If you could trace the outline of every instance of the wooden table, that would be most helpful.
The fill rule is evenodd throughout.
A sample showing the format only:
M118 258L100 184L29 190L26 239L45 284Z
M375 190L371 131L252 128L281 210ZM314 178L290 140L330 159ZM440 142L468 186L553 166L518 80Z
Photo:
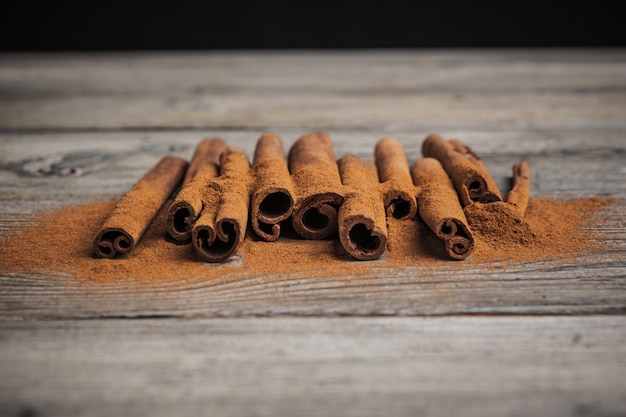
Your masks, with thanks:
M174 285L125 290L112 285L90 285L63 274L15 273L0 277L0 416L146 415L240 415L271 416L320 415L607 416L626 415L626 50L546 50L499 50L164 53L0 56L0 233L4 236L25 225L28 213L76 203L119 198L160 157L169 152L189 158L196 143L205 136L219 136L251 155L256 140L263 131L277 131L289 147L300 135L316 129L330 132L338 157L349 152L371 160L375 142L387 135L401 140L412 162L420 156L420 143L430 131L462 139L481 154L501 188L507 189L511 163L525 157L533 167L533 197L562 198L605 196L615 199L594 231L601 232L607 250L557 264L533 262L502 269L476 265L441 281L435 268L408 268L361 276L354 286L332 276L310 281L307 276L277 282L253 279L221 285Z

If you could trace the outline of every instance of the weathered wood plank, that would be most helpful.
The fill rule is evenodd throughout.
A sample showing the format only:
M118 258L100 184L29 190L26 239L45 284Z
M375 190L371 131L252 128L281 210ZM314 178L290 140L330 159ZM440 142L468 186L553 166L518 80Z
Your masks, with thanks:
M231 145L243 149L250 157L262 130L210 130L203 131L153 132L104 132L44 134L0 134L0 196L3 200L18 199L48 199L57 196L67 201L76 200L83 201L104 196L117 199L163 155L172 154L189 159L196 144L206 136L220 136ZM526 158L533 167L533 195L553 196L560 195L610 195L620 198L626 196L624 183L623 158L626 148L626 128L582 129L529 129L525 130L505 129L476 129L459 127L436 131L448 137L457 137L479 152L501 188L507 190L512 164ZM373 152L376 142L386 136L395 136L404 146L410 163L421 157L421 143L430 130L395 130L373 129L369 131L330 131L337 158L351 152L365 159L373 160ZM278 129L283 137L286 149L307 129Z
M133 416L208 415L305 416L320 415L371 416L459 415L468 416L617 416L626 413L623 384L626 373L626 318L613 316L609 317L513 317L287 319L173 320L121 320L0 323L2 338L0 345L0 413L4 416L42 415L51 416Z
M62 128L237 127L270 128L294 126L310 129L437 126L448 128L458 125L512 127L557 127L624 126L626 107L626 51L622 49L603 50L557 50L308 52L169 54L134 54L46 56L0 56L0 129Z
M462 270L444 267L430 268L419 267L389 268L372 266L371 271L335 277L321 276L315 271L300 271L287 278L271 274L260 275L245 271L224 273L213 280L200 283L189 283L185 280L167 280L160 284L148 283L129 277L127 283L91 284L60 273L40 274L14 273L0 277L0 285L3 289L0 299L0 320L93 318L110 317L209 317L290 315L305 316L417 316L471 314L589 314L626 312L623 255L623 249L616 253L583 257L573 262L534 262L501 270L492 266L467 267Z

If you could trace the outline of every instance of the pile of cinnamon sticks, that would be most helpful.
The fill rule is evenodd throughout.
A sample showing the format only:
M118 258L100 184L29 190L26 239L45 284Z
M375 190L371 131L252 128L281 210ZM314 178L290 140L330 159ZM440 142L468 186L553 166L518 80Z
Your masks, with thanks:
M282 140L277 133L265 133L258 140L252 164L241 150L229 147L220 139L205 139L197 146L191 162L172 156L165 157L125 194L105 221L94 242L95 255L108 258L127 253L135 246L160 209L177 190L167 212L167 232L178 243L191 243L199 258L209 262L223 262L234 254L246 235L248 224L259 239L272 242L279 238L282 225L289 221L296 232L305 239L324 239L338 232L339 241L348 254L359 260L378 259L385 251L387 239L387 216L411 222L418 216L441 240L450 259L459 260L467 258L473 252L474 240L463 211L464 206L504 201L486 167L474 152L457 140L448 141L435 133L427 137L422 146L423 157L410 168L402 145L395 138L385 138L376 143L374 163L349 154L336 161L331 140L326 133L314 132L303 136L294 143L286 159ZM530 195L530 169L525 161L513 167L513 187L506 200L523 217Z

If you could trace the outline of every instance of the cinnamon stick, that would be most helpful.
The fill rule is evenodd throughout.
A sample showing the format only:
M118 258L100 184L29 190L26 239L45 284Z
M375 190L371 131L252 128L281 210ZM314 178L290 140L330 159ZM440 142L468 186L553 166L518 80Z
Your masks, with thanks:
M380 193L376 165L372 162L363 160L353 155L346 155L337 162L342 181L345 188L344 201L338 211L338 228L340 241L345 250L357 260L371 260L379 258L385 250L387 239L387 229L384 202Z
M203 208L192 229L192 243L197 254L204 260L210 262L223 262L233 255L244 238L246 232L252 179L249 162L246 156L240 149L229 148L221 154L221 174L206 185L202 200Z
M183 182L183 186L168 209L166 225L169 235L175 240L181 242L190 241L193 225L202 210L202 200L206 185L214 178L219 175L219 160L220 156L227 146L223 140L217 138L202 140L197 146Z
M94 250L97 257L112 258L118 254L125 254L131 251L140 240L148 226L157 214L159 210L182 180L188 165L187 161L176 157L169 156L164 158L141 178L120 200L102 226L94 241Z
M267 241L276 241L280 234L281 227L280 223L291 216L294 204L294 189L293 182L290 176L286 161L281 137L275 133L264 133L258 141L256 147L253 162L253 170L255 178L255 186L251 199L250 218L253 229L260 238Z
M411 177L406 155L402 144L394 138L388 137L382 139L376 144L375 151L375 159L380 181L383 185L383 198L387 216L391 216L397 219L404 220L413 218L416 213L417 207L414 188Z
M530 197L530 179L531 173L529 165L526 161L522 161L513 166L513 186L507 197L507 202L513 205L521 217L524 216Z
M292 215L292 223L295 230L303 237L309 239L323 239L335 232L337 227L337 210L344 200L341 194L341 181L335 159L332 143L328 135L322 132L315 132L304 135L295 142L289 151L289 168L297 194L297 198Z
M424 157L431 157L437 159L451 178L463 206L466 206L474 202L487 203L491 202L502 201L500 193L488 170L477 155L459 141L447 141L442 137L436 134L430 134L423 143L422 150Z
M420 189L417 197L418 211L420 216L424 222L436 235L440 239L444 241L445 248L449 257L456 260L466 259L472 253L474 246L474 240L453 185L447 174L438 160L431 158L424 158L419 160L412 166L411 172L415 185Z

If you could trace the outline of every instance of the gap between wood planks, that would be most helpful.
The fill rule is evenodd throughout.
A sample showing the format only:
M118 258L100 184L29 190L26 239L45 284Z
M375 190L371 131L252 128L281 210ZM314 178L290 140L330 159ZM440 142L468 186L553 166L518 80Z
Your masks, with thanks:
M74 317L48 315L47 317L23 315L16 317L6 317L0 318L0 323L14 321L62 321L73 320L77 321L124 320L177 320L181 319L194 320L214 319L225 320L249 318L291 318L310 319L327 318L332 319L355 318L431 318L454 317L592 317L615 316L626 316L626 306L622 307L609 307L586 311L580 310L569 312L556 312L552 311L544 312L478 312L434 313L430 314L422 313L405 314L383 313L366 314L346 313L300 313L296 312L260 314L262 313L242 314L231 313L225 314L202 314L198 313L188 314L118 314L90 316L72 316Z
M20 127L0 126L0 135L8 134L21 135L32 135L47 134L52 135L96 133L120 133L127 132L131 133L190 132L229 132L233 131L242 132L254 132L257 136L266 131L280 131L285 130L305 132L310 131L349 132L366 132L370 133L378 131L382 135L389 134L390 127L378 124L372 125L329 126L321 125L317 126L303 125L234 125L196 125L192 126L152 125L129 125L116 127L98 126L36 126ZM479 132L483 131L504 132L521 129L519 125L429 125L420 124L416 126L395 124L393 129L404 133L413 131L428 132L463 129L464 131ZM523 127L524 130L538 133L542 132L622 130L626 129L626 123L621 125L593 126L584 125L576 126L569 125L553 126Z

